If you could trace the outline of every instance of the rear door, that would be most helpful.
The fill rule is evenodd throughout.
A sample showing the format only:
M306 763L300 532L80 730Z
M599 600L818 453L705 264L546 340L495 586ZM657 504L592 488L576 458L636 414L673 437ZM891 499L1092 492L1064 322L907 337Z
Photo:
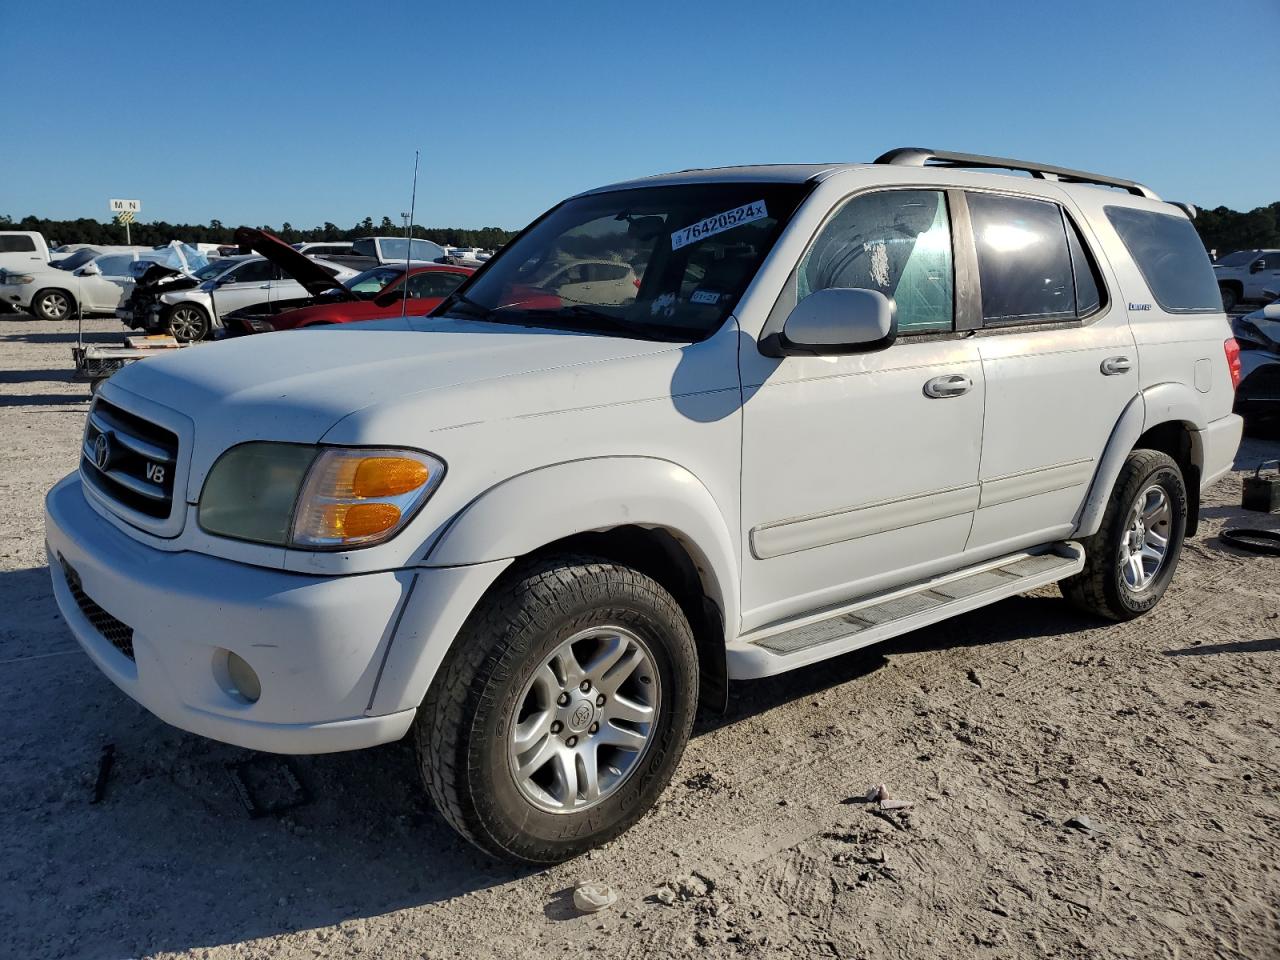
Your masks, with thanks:
M904 189L861 192L842 204L819 232L793 273L774 313L783 317L793 305L818 290L839 287L872 288L896 300L899 337L890 347L852 355L764 357L753 339L744 339L740 352L743 397L742 539L745 545L742 570L743 629L752 628L945 570L959 562L977 503L984 400L983 372L975 340L956 329L956 281L947 191Z
M975 242L982 325L976 338L987 386L980 475L981 497L968 546L988 553L1003 552L1064 537L1071 531L1108 438L1122 411L1138 392L1138 359L1124 304L1112 301L1096 249L1075 218L1051 199L970 190L965 193Z
M219 284L214 293L216 312L221 317L235 310L267 302L271 297L272 281L277 272L275 266L265 259L252 259L234 269L225 283Z

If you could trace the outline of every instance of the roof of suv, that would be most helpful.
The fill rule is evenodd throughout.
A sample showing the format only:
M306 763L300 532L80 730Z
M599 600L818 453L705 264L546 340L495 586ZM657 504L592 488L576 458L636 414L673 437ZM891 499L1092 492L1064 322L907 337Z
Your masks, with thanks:
M1034 178L1067 186L1080 184L1117 188L1131 195L1159 201L1159 197L1147 187L1133 181L1050 165L1006 158L915 148L896 148L885 153L872 163L843 163L748 165L686 170L617 183L584 192L590 194L632 187L643 187L687 183L736 182L793 183L819 182L839 173L854 170L884 170L889 167L960 171L1010 180L1012 171L1028 173ZM1026 177L1012 176L1020 183L1025 185Z

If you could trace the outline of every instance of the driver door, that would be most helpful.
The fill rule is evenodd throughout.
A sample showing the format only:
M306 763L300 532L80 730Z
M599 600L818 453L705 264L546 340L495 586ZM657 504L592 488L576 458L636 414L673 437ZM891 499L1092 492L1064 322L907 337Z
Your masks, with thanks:
M793 273L777 314L822 288L847 287L874 289L895 300L899 336L890 347L845 355L764 357L752 339L744 338L740 351L743 391L742 534L742 627L748 630L903 584L959 565L976 508L985 393L982 364L974 340L957 335L952 234L946 191L906 189L861 193L842 205L819 233Z

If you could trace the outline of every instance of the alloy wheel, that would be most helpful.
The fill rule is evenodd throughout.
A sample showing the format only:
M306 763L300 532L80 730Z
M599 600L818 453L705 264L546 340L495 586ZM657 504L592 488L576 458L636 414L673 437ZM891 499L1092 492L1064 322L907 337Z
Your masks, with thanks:
M46 318L53 320L62 320L70 313L70 302L66 295L58 292L51 292L44 295L41 299L41 311Z
M539 666L516 702L508 739L510 771L522 796L537 808L552 813L576 813L597 805L618 790L637 768L653 736L661 700L659 676L652 653L640 636L618 626L601 626L579 632L559 645Z
M1131 591L1140 592L1150 587L1163 567L1168 554L1173 518L1171 501L1163 486L1154 484L1149 486L1135 499L1121 541L1119 553L1121 577Z

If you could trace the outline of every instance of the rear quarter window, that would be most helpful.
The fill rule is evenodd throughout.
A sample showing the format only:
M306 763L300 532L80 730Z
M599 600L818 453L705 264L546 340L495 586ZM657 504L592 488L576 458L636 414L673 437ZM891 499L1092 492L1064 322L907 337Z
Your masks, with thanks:
M1107 206L1105 212L1143 276L1153 297L1163 310L1174 313L1221 313L1222 301L1207 253L1192 223L1184 217L1127 207Z
M0 252L34 252L36 248L33 237L18 235L9 235L7 236L0 236Z

